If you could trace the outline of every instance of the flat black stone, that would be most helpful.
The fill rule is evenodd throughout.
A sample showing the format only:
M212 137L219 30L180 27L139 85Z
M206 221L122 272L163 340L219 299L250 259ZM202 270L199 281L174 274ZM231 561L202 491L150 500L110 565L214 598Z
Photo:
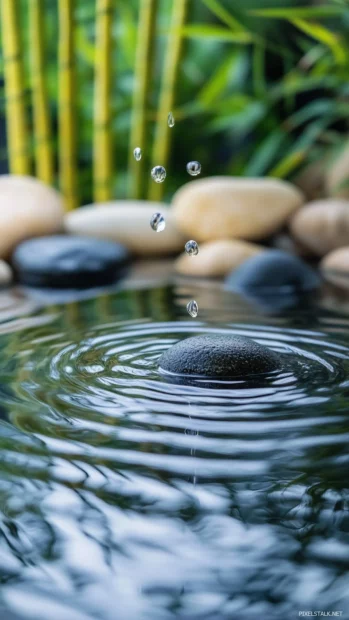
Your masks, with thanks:
M179 375L205 377L213 379L227 379L242 377L271 372L283 368L280 356L268 348L259 344L252 339L238 336L206 334L188 338L176 343L162 355L159 361L159 365L162 370Z
M15 250L12 256L12 262L18 282L32 287L70 288L87 288L112 284L122 275L124 267L129 258L129 253L125 247L117 243L85 237L58 235L32 239L21 243Z
M239 267L227 276L225 283L225 289L247 294L251 293L262 292L267 294L284 293L303 293L315 290L320 286L321 280L317 272L315 271L301 259L286 252L279 250L269 250L256 255L247 260Z

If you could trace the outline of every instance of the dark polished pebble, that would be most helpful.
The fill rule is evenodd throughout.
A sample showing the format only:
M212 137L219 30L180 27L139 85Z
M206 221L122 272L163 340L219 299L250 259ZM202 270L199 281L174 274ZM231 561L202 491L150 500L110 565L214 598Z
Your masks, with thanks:
M282 368L283 364L280 356L268 348L259 344L252 339L238 336L210 334L205 334L185 339L175 344L162 355L159 361L160 369L177 375L205 377L215 379L230 379L236 377L242 377L271 372Z
M247 294L263 293L267 294L284 293L305 293L317 289L321 283L321 279L317 272L301 259L297 257L280 250L269 250L256 255L247 260L239 267L226 277L225 284L225 289Z
M15 250L12 256L12 262L18 282L26 285L36 287L65 288L88 288L102 286L111 284L119 279L129 258L128 250L120 244L112 242L85 237L59 235L32 239L21 243Z

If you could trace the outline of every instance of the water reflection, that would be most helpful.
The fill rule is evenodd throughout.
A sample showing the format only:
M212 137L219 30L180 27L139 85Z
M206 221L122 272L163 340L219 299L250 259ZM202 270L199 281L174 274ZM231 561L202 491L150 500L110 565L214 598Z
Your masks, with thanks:
M292 315L264 318L243 300L209 286L195 288L181 284L174 288L166 287L120 292L58 307L49 307L27 317L19 330L15 320L2 325L1 347L0 492L1 528L0 579L0 609L4 618L87 619L244 618L295 618L302 609L345 610L349 609L348 546L348 440L349 340L347 320L326 309L303 309ZM180 338L212 330L250 336L285 356L285 368L259 386L244 385L208 390L199 385L183 386L167 383L157 370L157 361L164 350ZM200 320L188 320L185 307L189 291L200 303Z

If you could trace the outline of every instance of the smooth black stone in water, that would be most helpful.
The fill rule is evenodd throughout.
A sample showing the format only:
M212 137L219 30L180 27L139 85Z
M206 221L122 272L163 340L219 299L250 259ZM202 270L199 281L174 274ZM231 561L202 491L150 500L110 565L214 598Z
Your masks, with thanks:
M205 334L188 338L176 343L162 355L159 361L160 369L178 375L184 375L184 379L189 376L194 376L215 379L230 379L268 373L282 368L281 357L270 349L257 343L252 339L238 336Z
M85 237L58 235L38 238L22 242L15 250L12 257L12 262L18 281L23 284L34 287L69 288L87 288L108 285L118 280L123 273L129 254L125 247L117 243Z
M252 257L246 261L239 267L226 277L225 284L225 289L248 294L254 294L260 292L267 294L286 293L305 293L316 289L321 285L321 280L318 274L308 265L301 259L280 250L269 250Z

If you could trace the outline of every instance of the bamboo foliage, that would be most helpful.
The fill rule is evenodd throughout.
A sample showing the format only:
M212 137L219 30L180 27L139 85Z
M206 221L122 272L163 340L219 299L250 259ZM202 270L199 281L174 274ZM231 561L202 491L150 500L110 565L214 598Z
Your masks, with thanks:
M168 160L170 145L170 132L174 130L168 128L167 121L168 114L172 109L174 104L176 80L181 51L182 41L181 29L184 25L188 0L173 0L170 29L168 37L161 84L161 90L160 95L152 156L153 165L161 165L166 167ZM156 184L151 182L148 193L151 200L161 200L164 191L163 184Z
M93 175L94 187L94 198L96 202L106 201L111 198L112 164L111 123L111 64L113 0L97 0L96 9L96 38L95 63L94 121Z
M137 42L134 76L133 103L132 109L129 154L129 164L128 169L130 181L129 186L129 198L141 198L142 194L142 175L144 168L143 164L144 160L136 161L133 155L133 151L135 147L140 147L144 150L146 138L146 114L147 100L149 89L149 83L151 78L152 58L152 44L155 27L156 18L157 0L140 0L140 8L138 21Z
M51 129L49 114L49 108L47 96L44 67L43 15L44 5L44 0L30 0L29 7L31 66L32 104L33 108L34 138L36 170L36 176L40 179L48 184L52 184L54 172Z
M1 0L1 18L5 83L8 153L9 165L11 173L25 175L30 173L30 166L28 132L25 105L25 89L23 75L23 65L18 22L18 7L17 0Z
M76 92L76 85L74 81L74 43L73 39L74 25L74 17L73 12L74 0L59 0L59 48L58 52L59 64L58 72L59 76L59 159L60 187L65 198L66 206L68 210L75 208L78 205L77 190L76 149L75 128L75 119L74 108Z

